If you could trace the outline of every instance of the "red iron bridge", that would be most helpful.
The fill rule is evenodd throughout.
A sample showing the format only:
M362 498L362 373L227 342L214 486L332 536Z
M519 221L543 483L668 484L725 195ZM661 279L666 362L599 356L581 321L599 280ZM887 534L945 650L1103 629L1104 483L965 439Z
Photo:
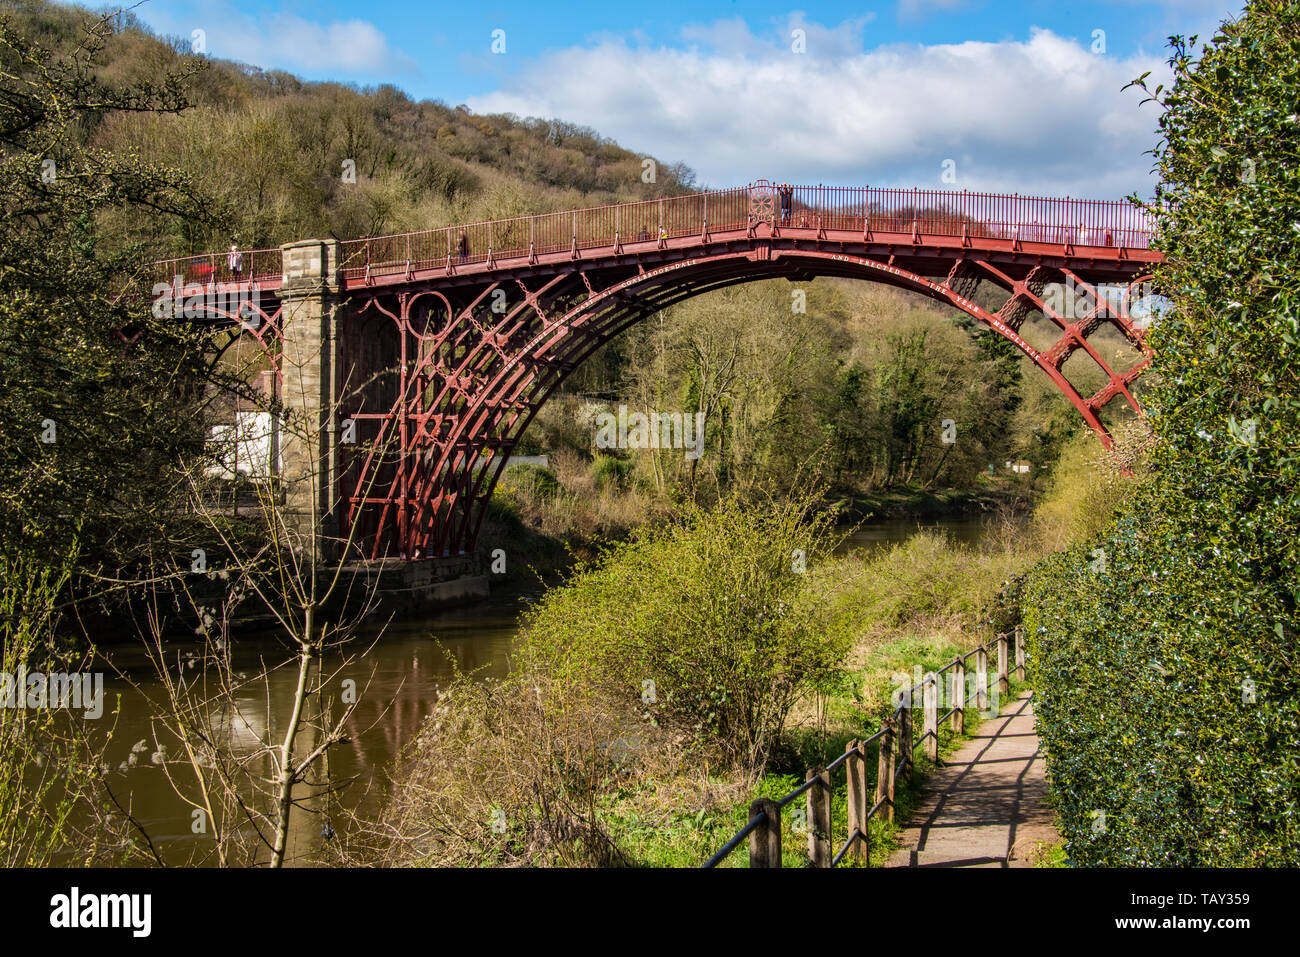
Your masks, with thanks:
M745 187L343 241L308 240L273 249L241 250L159 261L151 266L154 298L198 301L202 316L228 332L223 349L247 334L256 337L273 363L282 403L320 419L324 438L297 452L286 438L282 454L291 473L295 454L305 486L287 491L350 557L418 560L473 551L491 493L514 447L541 405L586 358L633 323L692 296L746 282L778 278L801 283L819 276L856 278L917 292L961 311L1009 340L1049 377L1106 445L1111 443L1099 411L1118 397L1140 412L1130 386L1151 361L1141 310L1130 311L1163 256L1150 246L1153 230L1148 214L1133 203L930 190L778 185L762 180ZM1113 370L1087 340L1104 323L1119 331L1141 358L1130 369ZM1081 350L1102 370L1106 382L1095 394L1081 395L1061 371L1065 361ZM1054 343L1040 350L1020 336L1022 323L1039 313L1057 329ZM1072 290L1065 301L1046 292L1059 285Z

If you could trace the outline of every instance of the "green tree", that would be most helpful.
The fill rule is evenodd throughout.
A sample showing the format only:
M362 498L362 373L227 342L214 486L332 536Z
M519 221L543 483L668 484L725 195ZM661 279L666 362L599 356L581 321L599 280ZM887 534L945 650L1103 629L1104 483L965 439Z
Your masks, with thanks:
M729 496L710 511L688 506L680 521L641 529L630 542L616 546L595 565L581 569L569 583L546 594L525 621L521 659L560 683L589 685L633 704L639 699L656 720L687 733L708 752L748 770L761 771L799 697L837 673L849 636L832 625L822 585L810 572L829 552L829 515L813 513L814 500L796 495L794 503L757 504Z
M181 76L123 87L106 84L96 72L112 26L102 18L83 20L81 43L62 53L27 38L6 15L0 17L0 332L0 523L7 529L2 546L11 567L71 569L72 583L97 591L84 577L92 572L114 581L152 548L163 547L176 519L167 506L180 500L180 458L200 458L204 448L203 384L210 381L202 331L152 316L148 300L131 293L140 283L141 248L119 242L102 226L103 218L129 209L136 218L202 218L205 211L183 176L172 170L85 146L83 133L111 113L169 113L184 107ZM5 581L0 586L25 591L23 583Z

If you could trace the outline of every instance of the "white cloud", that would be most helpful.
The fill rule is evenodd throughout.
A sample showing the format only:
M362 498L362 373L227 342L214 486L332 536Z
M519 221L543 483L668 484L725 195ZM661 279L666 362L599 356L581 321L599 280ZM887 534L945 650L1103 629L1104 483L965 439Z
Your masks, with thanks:
M265 17L247 15L225 0L206 0L180 13L161 8L143 11L146 20L158 32L190 39L196 29L204 32L207 54L215 58L233 60L263 67L309 72L329 72L332 76L378 78L395 74L419 75L418 64L409 56L393 49L382 32L369 22L357 18L323 23L282 12Z
M266 40L279 56L296 68L315 71L334 70L347 74L386 73L396 68L404 72L413 72L414 62L408 57L392 50L383 34L373 24L355 19L321 24L284 13L272 19Z
M882 47L862 53L860 20L832 28L808 28L807 54L792 54L784 30L772 40L759 39L735 20L685 30L688 48L634 46L607 37L590 46L550 52L508 79L502 89L467 101L474 111L553 117L588 125L628 147L693 166L710 186L741 184L762 177L842 184L938 186L944 159L955 160L959 188L1110 197L1147 190L1156 116L1135 91L1120 92L1125 83L1149 69L1156 79L1167 72L1162 59L1142 55L1123 60L1090 54L1090 37L1077 41L1034 28L1028 40Z

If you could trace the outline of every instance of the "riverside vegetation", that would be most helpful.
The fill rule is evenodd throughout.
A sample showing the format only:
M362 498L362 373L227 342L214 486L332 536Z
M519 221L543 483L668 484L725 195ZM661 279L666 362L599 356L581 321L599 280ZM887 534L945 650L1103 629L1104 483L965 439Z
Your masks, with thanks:
M1129 488L1089 436L1071 443L1029 522L1009 520L978 547L958 545L939 533L923 532L875 557L833 556L833 513L811 490L776 500L728 496L710 510L688 505L666 521L643 525L547 593L526 616L510 674L501 682L479 682L464 674L447 691L396 769L388 809L377 825L358 822L342 855L346 861L397 865L568 865L689 866L702 862L742 824L751 797L785 793L805 768L832 759L851 738L868 736L891 709L891 691L915 667L936 668L1007 625L1006 586L1046 555L1102 528ZM874 862L888 850L892 826L873 823Z

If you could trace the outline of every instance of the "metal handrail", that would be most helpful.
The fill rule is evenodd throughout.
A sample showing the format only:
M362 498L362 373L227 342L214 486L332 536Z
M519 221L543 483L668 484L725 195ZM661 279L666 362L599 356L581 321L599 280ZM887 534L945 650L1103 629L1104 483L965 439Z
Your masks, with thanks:
M802 785L775 802L779 808L784 808L789 802L798 797L813 787L822 783L819 778L814 777L808 780Z
M708 869L714 867L728 856L764 819L764 815L755 815L743 828L703 865L701 869Z
M540 255L598 247L643 246L669 239L747 227L763 219L776 229L855 231L866 239L875 232L907 235L918 242L924 235L1090 247L1148 248L1154 231L1147 211L1126 200L1094 200L900 188L791 186L789 202L778 202L774 186L763 181L749 186L492 220L341 241L338 248L341 273L349 279L437 266ZM151 263L152 272L184 275L188 266L211 266L205 274L228 282L227 250ZM240 250L246 269L241 278L267 280L282 273L278 249Z
M846 841L839 849L832 859L830 867L835 867L858 839L867 837L862 832L860 828L855 828L853 832Z
M236 274L230 265L230 250L170 258L153 262L148 266L148 278L154 282L173 282L178 276L182 284L196 283L203 285L215 282L223 283L236 281ZM262 282L281 277L283 268L280 246L269 248L236 250L240 264L237 282L242 283Z

